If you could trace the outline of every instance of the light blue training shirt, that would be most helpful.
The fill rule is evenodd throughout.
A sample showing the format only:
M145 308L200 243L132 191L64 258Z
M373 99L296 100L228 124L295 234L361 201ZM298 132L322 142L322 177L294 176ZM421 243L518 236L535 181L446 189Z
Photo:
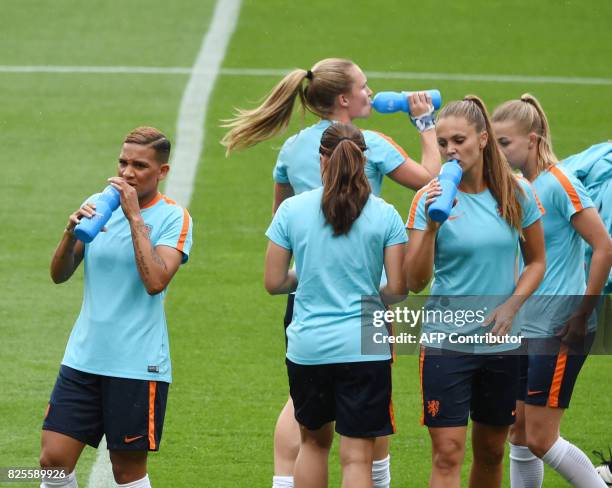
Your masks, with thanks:
M348 233L340 236L334 236L332 227L326 223L321 207L323 187L287 199L282 203L266 233L267 237L276 244L293 252L298 280L292 321L287 330L288 343L287 358L294 363L305 365L384 360L390 359L390 354L366 355L361 353L362 296L378 296L385 247L406 243L407 238L403 223L395 208L372 194ZM378 310L385 310L381 300L378 305Z
M579 306L586 288L585 279L584 254L585 243L571 223L572 216L586 208L592 208L593 204L581 182L568 170L556 165L539 174L532 184L545 211L542 221L544 232L546 256L546 272L543 280L535 292L523 305L520 316L523 336L530 338L551 337L563 327L574 309ZM588 324L591 331L596 327L595 314Z
M571 156L560 162L558 166L572 172L578 178L585 188L609 233L612 237L612 142L609 141L594 145L582 152ZM593 251L591 247L587 244L585 253L588 271ZM612 270L610 271L604 293L612 293Z
M547 270L543 280L535 293L541 295L583 295L586 288L584 262L584 241L571 224L572 217L583 210L594 206L584 187L577 178L568 171L557 165L539 174L532 184L545 211L542 221L545 237Z
M85 245L84 266L84 296L81 310L68 341L62 364L84 372L115 377L172 382L167 326L164 310L165 290L153 296L148 294L137 269L130 227L121 206L112 215L106 226L108 231L100 233L91 243ZM141 209L141 214L150 233L150 239L153 246L169 246L183 253L183 262L187 261L192 243L192 221L187 211L159 193L147 207ZM95 202L96 195L87 200Z
M273 172L274 181L278 183L290 184L296 195L322 186L319 149L322 134L333 122L326 120L321 121L302 130L285 141L278 156ZM406 152L392 140L383 134L370 130L364 130L363 134L367 149L365 153L366 159L365 172L370 184L372 192L376 196L380 195L383 176L399 167L407 158Z
M456 299L442 305L455 314L464 309L487 315L513 293L515 286L515 273L517 253L519 245L519 233L499 215L497 202L489 189L476 194L457 192L457 204L452 210L448 219L441 226L436 236L433 281L431 285L431 295L476 297ZM524 192L519 193L519 201L523 211L522 228L529 227L542 216L534 191L526 181L518 180ZM432 332L455 333L464 335L481 334L483 329L478 321L466 324L463 320L459 324L433 320L424 322L423 331L427 334ZM424 187L415 196L412 202L406 228L425 231L427 223L425 210L426 191ZM518 345L484 346L487 352L515 349ZM463 350L461 347L445 346L445 348ZM430 343L431 347L440 347L440 344Z

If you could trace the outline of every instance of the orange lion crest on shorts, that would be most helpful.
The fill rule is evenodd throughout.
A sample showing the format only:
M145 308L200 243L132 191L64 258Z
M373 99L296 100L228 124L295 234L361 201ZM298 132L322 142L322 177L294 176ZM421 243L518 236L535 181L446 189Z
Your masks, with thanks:
M429 414L433 417L434 417L438 414L440 402L437 400L429 400L427 404L427 410Z

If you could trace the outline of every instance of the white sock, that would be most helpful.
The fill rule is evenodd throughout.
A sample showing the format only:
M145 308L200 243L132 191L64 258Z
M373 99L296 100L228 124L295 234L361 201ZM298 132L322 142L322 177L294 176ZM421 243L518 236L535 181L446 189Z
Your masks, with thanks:
M151 485L148 477L148 473L144 477L138 480L129 483L123 484L121 484L115 483L117 488L151 488Z
M66 478L62 479L51 479L43 478L41 483L40 488L78 488L78 485L75 471L72 471Z
M543 482L544 472L544 462L536 456L525 446L515 445L509 442L510 448L510 474L511 488L541 488Z
M272 488L293 488L294 484L294 477L292 476L273 476L273 479Z
M543 456L542 460L555 470L573 486L577 488L607 488L605 483L598 475L594 467L588 457L578 448L569 442L559 437L547 453Z
M390 470L390 454L387 457L381 460L377 460L373 461L372 468L372 474L373 488L389 488L391 479Z

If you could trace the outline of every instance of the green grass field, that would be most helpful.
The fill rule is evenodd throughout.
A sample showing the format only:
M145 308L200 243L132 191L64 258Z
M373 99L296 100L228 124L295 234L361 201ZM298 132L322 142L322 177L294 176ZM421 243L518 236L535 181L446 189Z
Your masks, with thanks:
M206 141L189 210L195 222L194 245L190 262L174 279L166 303L174 371L161 452L150 457L150 476L156 487L269 487L272 474L272 434L277 415L288 394L281 323L286 299L268 296L262 286L264 233L270 219L272 194L271 172L282 137L226 159L218 141L223 133L218 121L231 115L234 106L251 106L275 84L278 77L221 75L215 87L206 119ZM137 125L156 125L174 140L178 109L188 76L183 74L0 73L0 140L2 144L2 231L0 235L0 271L4 279L0 307L0 356L3 368L0 383L0 466L37 466L42 418L70 330L80 309L82 293L82 269L66 285L53 286L48 274L50 258L69 214L114 173L122 136ZM557 155L566 156L611 136L612 72L609 27L612 5L608 0L526 1L419 2L400 0L383 2L245 0L223 66L227 68L308 68L318 59L330 56L351 57L367 71L384 71L604 78L608 84L592 85L549 83L371 79L372 90L440 88L446 101L478 93L490 107L528 91L539 97L550 118ZM35 65L191 67L215 6L212 0L143 1L5 0L2 4L3 33L0 37L0 65ZM430 470L429 437L418 422L420 404L417 357L401 357L394 373L394 401L398 431L392 442L393 486L425 486ZM591 357L582 372L562 428L563 435L588 452L611 445L612 397L610 387L612 357ZM405 117L374 115L360 126L380 130L395 138L416 160L420 159L417 134ZM405 217L413 194L387 180L382 194ZM85 486L96 451L88 448L77 469L81 486ZM557 474L547 469L544 487L566 486ZM335 450L331 463L330 485L338 486L339 469ZM290 131L298 130L302 122L296 117Z

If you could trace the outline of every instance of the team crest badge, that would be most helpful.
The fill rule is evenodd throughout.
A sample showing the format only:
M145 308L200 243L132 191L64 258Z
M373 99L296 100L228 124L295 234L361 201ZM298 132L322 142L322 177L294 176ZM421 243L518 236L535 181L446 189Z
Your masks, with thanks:
M427 404L427 410L429 414L433 417L436 417L439 411L439 401L437 400L429 400Z

